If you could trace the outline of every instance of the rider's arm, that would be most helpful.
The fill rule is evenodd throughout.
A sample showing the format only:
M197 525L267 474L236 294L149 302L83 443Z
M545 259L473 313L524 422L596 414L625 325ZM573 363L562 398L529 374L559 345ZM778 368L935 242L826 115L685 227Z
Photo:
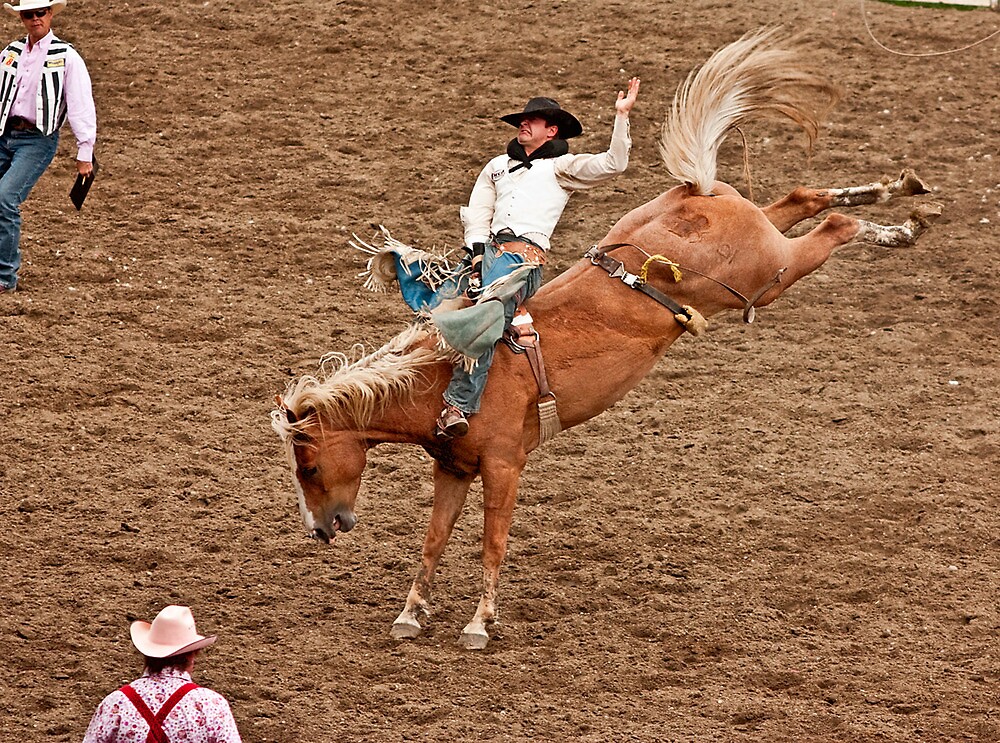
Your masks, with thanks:
M619 91L615 106L616 113L610 146L606 152L598 154L566 155L559 158L555 165L555 174L559 185L568 190L585 189L622 173L627 168L631 143L629 131L629 114L637 98L640 86L640 78L631 78L626 91Z
M478 242L483 243L489 242L496 198L496 190L491 174L495 170L492 160L481 172L472 190L468 206L461 208L460 213L464 229L464 244L469 247Z
M599 154L564 155L557 159L554 169L555 176L560 186L568 190L579 190L586 189L620 174L627 168L631 144L628 116L619 114L615 119L611 142L608 150Z

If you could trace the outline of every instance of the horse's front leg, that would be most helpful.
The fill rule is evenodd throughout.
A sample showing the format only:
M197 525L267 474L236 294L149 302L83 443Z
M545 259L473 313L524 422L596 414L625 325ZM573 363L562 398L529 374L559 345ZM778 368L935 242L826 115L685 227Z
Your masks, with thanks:
M434 483L435 489L432 513L422 552L422 564L408 594L404 608L391 627L391 636L396 639L410 639L418 637L422 629L418 617L429 614L429 602L434 575L441 556L464 504L466 497L475 475L459 475L446 470L436 461L434 467Z
M783 198L763 208L764 215L783 233L803 220L813 217L830 208L848 207L885 202L894 197L912 196L928 193L929 189L924 183L912 170L905 169L896 180L885 180L854 187L819 189L799 187Z
M515 461L499 460L484 461L481 470L484 494L484 528L482 542L483 594L477 610L471 622L463 629L459 643L467 649L476 650L484 649L489 641L488 627L497 621L496 604L500 567L506 553L510 528L520 475L525 463L526 457L520 454Z

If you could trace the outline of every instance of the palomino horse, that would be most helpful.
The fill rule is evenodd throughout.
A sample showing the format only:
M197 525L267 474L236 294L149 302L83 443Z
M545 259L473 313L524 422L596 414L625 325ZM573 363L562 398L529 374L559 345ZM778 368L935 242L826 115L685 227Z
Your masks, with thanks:
M678 91L659 144L670 174L683 183L623 216L594 251L545 286L527 304L544 347L545 366L563 429L582 423L614 405L643 378L685 329L697 330L692 318L769 304L798 279L820 267L836 248L857 240L888 247L909 247L940 211L932 207L916 211L904 225L886 227L834 213L805 235L788 239L783 232L829 208L877 202L927 192L911 172L896 180L843 189L801 189L761 210L729 186L715 180L717 149L729 130L764 113L781 113L815 135L818 113L807 101L817 93L832 100L834 86L798 66L796 50L769 31L746 36L715 53ZM368 450L383 442L419 444L433 456L434 500L419 570L391 633L394 638L415 638L421 631L420 616L427 613L434 572L475 478L482 477L484 516L482 547L483 595L473 618L461 634L461 644L473 649L487 646L489 625L495 621L499 571L506 549L520 475L530 452L539 444L538 388L528 362L502 346L491 370L480 413L471 418L469 434L448 444L434 439L435 420L452 368L427 324L415 324L370 355L351 363L339 354L322 378L307 376L292 382L272 416L273 426L286 445L304 525L313 537L326 542L356 526L354 509ZM635 287L644 281L686 310L668 309Z

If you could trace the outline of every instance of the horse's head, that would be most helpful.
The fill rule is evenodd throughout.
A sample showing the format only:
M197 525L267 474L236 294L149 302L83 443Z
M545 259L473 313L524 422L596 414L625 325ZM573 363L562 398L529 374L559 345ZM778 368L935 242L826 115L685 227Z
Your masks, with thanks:
M286 444L293 481L298 497L300 512L306 529L311 537L329 544L339 531L349 532L356 524L355 504L366 462L367 446L358 431L337 429L324 424L314 410L296 413L286 408L280 408L272 414L272 424Z
M330 353L321 362L322 376L305 375L291 382L283 395L276 397L277 406L271 413L272 427L285 444L304 523L313 537L328 543L340 531L349 531L356 523L354 508L369 445L380 440L373 432L375 422L382 422L387 409L405 424L411 421L410 414L400 414L400 400L410 400L415 386L430 368L450 375L450 368L442 363L444 357L425 327L415 323L375 352L352 362L344 354Z

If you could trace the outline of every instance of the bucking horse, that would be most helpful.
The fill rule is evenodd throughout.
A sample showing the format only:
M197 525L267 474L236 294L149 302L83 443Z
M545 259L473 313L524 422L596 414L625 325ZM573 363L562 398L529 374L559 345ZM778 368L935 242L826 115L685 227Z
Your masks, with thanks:
M770 304L799 279L819 268L837 248L856 241L892 249L910 247L941 212L936 204L919 205L902 225L884 226L834 212L801 236L785 236L792 227L829 209L855 206L928 193L919 177L907 170L900 177L847 188L800 188L762 209L716 178L717 154L726 136L742 124L767 115L782 115L803 129L810 141L817 135L820 119L837 94L837 87L806 65L801 44L772 29L750 33L716 52L678 88L661 130L659 149L668 171L680 184L626 214L577 263L542 287L526 304L544 357L544 376L538 377L527 357L502 343L491 369L480 412L471 418L467 436L444 443L434 437L435 419L456 358L443 349L432 323L416 321L376 351L356 360L332 353L317 373L291 381L270 417L285 446L305 528L312 537L327 543L356 526L355 504L369 449L385 442L416 444L433 457L433 506L419 569L390 635L398 639L416 638L428 613L434 573L475 478L482 479L484 520L482 540L483 592L475 614L460 635L460 643L469 649L485 649L497 612L498 583L520 478L528 456L549 434L541 406L554 401L559 429L586 422L624 398L684 332L699 334L709 317L727 310L740 311L749 322L756 308Z

